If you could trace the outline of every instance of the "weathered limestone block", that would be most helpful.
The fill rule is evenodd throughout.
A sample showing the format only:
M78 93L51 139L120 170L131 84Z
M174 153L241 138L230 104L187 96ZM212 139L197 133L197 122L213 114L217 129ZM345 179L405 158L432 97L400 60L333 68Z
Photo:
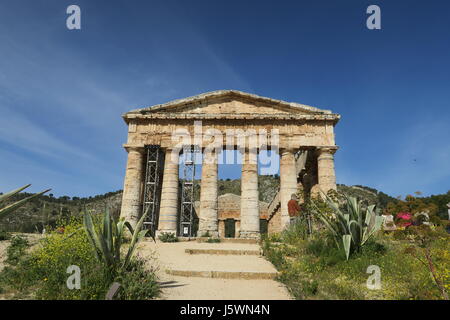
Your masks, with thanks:
M240 234L241 222L240 220L236 220L235 227L235 238L238 238Z
M197 235L201 236L206 233L213 237L218 237L219 233L218 232L218 164L217 159L218 155L214 151L210 152L205 152L202 167L201 189L200 194L199 230Z
M161 195L160 212L158 228L158 234L164 232L176 234L177 230L178 193L179 165L179 152L172 152L172 149L167 149L166 152L163 176Z
M283 229L289 225L290 221L287 204L290 199L292 194L296 194L297 190L297 179L295 159L293 150L289 149L281 150L280 167L280 189L281 223L281 228Z
M270 218L268 222L268 233L270 234L277 233L282 231L281 222L281 215L280 208L278 208L273 214Z
M225 221L223 220L219 220L218 222L219 226L218 224L219 232L219 237L221 238L225 238Z
M327 147L323 148L319 148L318 151L319 155L318 156L318 181L319 187L325 194L330 190L335 190L337 189L336 185L336 181L334 163L334 158L333 154L337 151L337 147Z
M260 223L258 183L257 161L250 159L250 152L246 151L242 156L242 165L241 188L241 214L240 237L243 238L260 238Z
M144 149L139 147L127 147L128 155L126 174L125 176L121 212L121 216L131 223L134 226L139 219L142 209L141 197L142 192L144 156Z

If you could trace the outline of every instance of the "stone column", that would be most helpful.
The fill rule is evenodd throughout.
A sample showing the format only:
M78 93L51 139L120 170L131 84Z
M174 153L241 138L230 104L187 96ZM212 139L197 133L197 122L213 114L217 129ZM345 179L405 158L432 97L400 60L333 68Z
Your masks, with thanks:
M174 153L172 149L166 149L161 195L159 221L157 235L163 232L176 234L177 232L178 199L179 179L179 151Z
M198 236L201 236L208 232L211 237L218 237L218 167L217 158L218 156L215 151L205 152L203 160L201 182L200 201L199 224Z
M144 165L144 147L132 147L128 146L126 149L128 153L128 157L125 177L124 184L120 216L124 218L134 226L138 221L142 211L142 188L144 173L143 175Z
M246 150L242 156L242 165L241 188L241 200L240 217L241 221L240 228L240 238L260 238L260 226L258 182L258 167L256 153L257 151L252 150L250 151Z
M218 221L219 225L218 227L219 229L219 237L221 238L225 238L225 220L220 220Z
M241 222L240 220L236 220L235 223L235 238L238 238L240 234L240 228Z
M290 223L290 219L287 206L288 202L291 198L291 195L297 193L297 177L295 161L294 153L292 149L280 149L281 154L280 163L280 190L281 230L285 229Z
M334 163L334 159L333 155L336 151L338 147L322 147L318 149L318 184L320 189L326 194L329 190L335 190L337 189L336 185L336 181Z

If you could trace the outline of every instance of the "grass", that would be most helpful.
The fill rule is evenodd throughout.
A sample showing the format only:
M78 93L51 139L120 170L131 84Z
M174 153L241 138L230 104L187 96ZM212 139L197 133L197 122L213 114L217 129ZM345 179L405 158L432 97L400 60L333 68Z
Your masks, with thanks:
M336 299L349 300L360 299L364 300L381 299L407 300L412 299L442 299L442 295L433 280L428 269L418 260L404 251L412 244L407 240L395 240L392 236L380 234L347 261L342 250L337 249L328 235L324 232L317 232L311 237L305 239L300 232L296 237L292 228L283 233L263 239L263 248L266 258L273 263L280 272L278 280L285 284L296 299ZM450 239L446 233L437 229L435 237L430 246L433 256L435 266L447 289L450 290ZM381 290L371 290L367 288L366 283L370 275L366 269L372 265L379 266L381 271Z

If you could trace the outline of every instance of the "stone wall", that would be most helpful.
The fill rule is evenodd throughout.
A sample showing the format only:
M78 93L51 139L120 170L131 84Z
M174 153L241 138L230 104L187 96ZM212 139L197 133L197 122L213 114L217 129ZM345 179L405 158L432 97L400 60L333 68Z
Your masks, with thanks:
M218 210L219 232L219 236L224 238L224 221L228 219L235 219L236 223L235 227L237 232L240 227L241 215L241 196L229 193L218 197ZM259 204L260 219L268 220L268 203L261 201L260 200ZM196 213L200 211L200 201L196 201L194 205Z
M281 211L279 207L275 210L273 215L269 218L268 223L268 234L270 234L277 233L282 231L281 215Z

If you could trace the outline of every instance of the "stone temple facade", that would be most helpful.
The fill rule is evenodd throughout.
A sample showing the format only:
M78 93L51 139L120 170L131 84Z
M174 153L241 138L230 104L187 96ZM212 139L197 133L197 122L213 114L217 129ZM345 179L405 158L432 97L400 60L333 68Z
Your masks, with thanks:
M206 233L215 236L223 236L218 207L218 167L221 161L219 156L223 150L238 150L241 155L242 169L239 226L236 237L257 239L260 235L260 219L265 216L269 223L269 232L281 230L290 223L286 204L300 186L308 194L337 188L336 184L333 155L337 149L335 142L334 128L340 116L329 111L305 105L268 98L233 90L221 90L173 101L160 105L134 110L122 115L128 127L128 140L124 146L128 154L121 213L128 220L135 223L143 213L146 201L145 197L147 185L158 184L152 203L158 203L150 213L154 219L152 225L157 233L166 232L180 234L180 211L182 207L180 192L180 155L185 145L195 146L201 155L201 170L200 203L196 213L198 220L197 236ZM267 215L261 215L258 193L258 174L280 174L280 189L267 209ZM153 182L145 180L150 173L147 164L150 160L146 151L149 146L157 147L165 157L160 169L160 178ZM269 149L270 158L278 157L279 168L262 173L261 154ZM269 167L273 166L274 161L270 161Z

